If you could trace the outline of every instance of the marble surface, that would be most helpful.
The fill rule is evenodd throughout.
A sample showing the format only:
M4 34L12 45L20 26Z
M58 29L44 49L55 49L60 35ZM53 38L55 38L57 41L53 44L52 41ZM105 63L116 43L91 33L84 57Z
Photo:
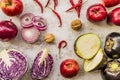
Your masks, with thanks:
M23 52L23 53L26 57L28 61L28 70L24 77L23 76L22 80L32 80L30 77L30 70L34 59L38 52L44 47L48 47L49 49L50 54L53 56L54 60L53 68L51 74L46 78L43 80L91 80L102 80L101 76L100 75L100 71L96 71L90 72L87 73L83 71L83 60L76 56L73 49L74 41L75 43L76 38L82 34L91 32L95 33L99 35L103 43L102 46L103 47L106 35L111 32L120 32L120 27L106 24L106 20L103 21L99 23L93 23L89 22L86 18L86 11L89 6L96 3L102 3L102 1L100 0L88 0L82 7L81 11L81 15L80 19L82 22L82 29L78 31L75 31L71 29L70 24L72 20L77 19L77 15L74 9L70 12L65 12L65 10L69 8L71 5L69 2L69 0L59 0L59 4L56 10L60 15L62 19L63 23L63 26L58 28L59 22L57 18L52 12L50 9L46 8L44 8L44 12L42 15L39 6L32 0L23 0L24 8L24 10L22 14L18 16L14 17L9 17L3 14L3 13L0 9L0 21L3 20L8 20L12 19L13 22L17 25L19 29L19 33L17 37L13 40L8 42L0 42L0 45L1 49L4 48L14 48L19 50ZM48 28L46 31L42 32L41 31L41 35L39 41L34 44L29 44L25 42L22 40L20 32L21 27L19 21L20 16L25 13L29 13L29 12L34 14L37 15L41 16L46 19L46 20L48 24ZM78 75L73 78L68 79L63 77L60 75L59 66L61 62L67 58L71 58L76 60L79 64L80 68ZM46 33L51 33L55 35L55 42L52 44L46 44L43 39L43 38ZM68 42L68 46L61 51L61 58L58 58L58 50L57 45L61 40L65 40ZM120 6L120 5L110 8L107 8L108 13L109 12L114 8ZM44 7L47 1L47 0L40 0L43 5ZM53 0L51 0L49 6L53 8ZM83 0L84 3L87 0ZM76 0L75 0L76 2L78 1Z

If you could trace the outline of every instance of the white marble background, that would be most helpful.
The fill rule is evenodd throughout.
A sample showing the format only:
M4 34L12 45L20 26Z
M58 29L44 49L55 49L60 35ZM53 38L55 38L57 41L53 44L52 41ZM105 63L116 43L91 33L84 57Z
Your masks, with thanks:
M0 45L1 49L6 48L14 48L19 50L23 52L23 53L26 57L28 61L29 66L28 67L28 71L22 80L31 80L30 75L30 69L34 59L37 54L41 49L43 47L48 47L50 51L50 53L53 57L54 59L54 63L52 71L50 75L46 78L43 80L97 80L102 80L101 75L100 77L100 72L98 71L89 72L87 73L83 71L83 60L76 56L73 49L74 42L76 38L82 34L90 32L97 33L100 37L101 38L103 43L102 46L103 48L105 37L108 33L115 31L116 32L120 32L120 27L118 26L108 25L105 20L99 23L93 23L89 22L86 18L86 11L89 6L96 3L102 3L102 1L100 0L88 0L82 7L81 11L81 15L80 20L81 20L83 25L81 30L77 31L72 30L70 26L71 21L75 19L77 19L77 15L75 11L76 10L74 10L70 12L65 12L65 10L72 6L71 5L69 2L69 0L59 0L59 4L56 9L58 13L59 13L61 17L63 22L63 26L58 28L59 22L57 18L52 12L50 9L46 8L44 8L44 12L42 15L39 6L32 0L22 0L24 5L24 9L23 13L19 16L13 17L9 17L3 14L3 13L0 9L0 21L12 19L13 22L17 25L19 29L19 33L17 37L13 40L8 42L0 42ZM48 29L44 32L42 32L40 37L39 41L34 44L29 44L23 41L20 34L20 29L21 27L19 21L20 16L25 13L29 13L29 12L34 14L37 15L41 16L47 20L48 25ZM59 64L64 60L68 58L71 58L76 60L79 64L80 68L78 75L73 78L68 79L61 76L59 69ZM52 44L48 44L44 45L43 36L47 33L51 33L55 35L55 42ZM68 46L64 49L62 49L61 53L61 57L59 60L58 55L58 50L57 45L60 40L64 40L63 39L67 41L68 42ZM47 1L47 0L40 0L44 7ZM110 8L107 8L108 13L109 12L114 8L120 6L120 5ZM49 6L53 8L53 0L51 0ZM87 0L83 0L83 2L85 1ZM78 0L74 0L76 1Z

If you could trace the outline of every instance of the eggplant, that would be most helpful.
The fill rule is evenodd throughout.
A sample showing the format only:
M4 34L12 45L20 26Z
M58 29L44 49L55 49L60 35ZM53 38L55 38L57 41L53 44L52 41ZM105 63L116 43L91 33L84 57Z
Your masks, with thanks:
M91 59L96 55L99 50L101 46L101 41L98 35L93 33L85 33L87 34L80 35L76 40L74 46L74 50L76 54L77 55L82 58L85 59Z
M116 59L120 58L120 33L114 32L111 33L107 35L104 47L104 50L106 54L109 58Z
M106 68L102 69L101 71L101 75L103 79L104 80L120 80L120 61L119 61L115 59L116 60L110 60L107 65Z
M93 58L89 60L85 60L84 63L84 70L85 72L89 72L94 70L98 70L104 68L107 64L107 58L104 54L103 50L101 49L100 49L94 58Z

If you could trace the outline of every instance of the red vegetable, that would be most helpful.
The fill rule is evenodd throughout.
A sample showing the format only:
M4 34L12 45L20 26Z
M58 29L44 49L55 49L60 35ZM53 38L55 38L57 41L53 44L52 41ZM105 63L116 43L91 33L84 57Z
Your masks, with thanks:
M21 33L23 39L28 43L35 43L39 38L40 34L39 30L34 27L29 27L31 28L22 28Z
M74 4L73 0L69 0L70 4L71 2L72 7L65 11L67 12L73 9L75 9L78 15L78 17L80 17L80 13L82 4L82 0L79 0L77 4Z
M50 1L51 0L48 0L46 5L44 6L47 7L49 5Z
M64 40L63 40L59 42L58 46L59 52L59 56L60 54L60 52L61 48L65 48L67 46L67 42ZM63 44L64 44L64 45L63 46Z
M57 13L59 12L57 12L51 8L50 7L48 8L52 10L52 11L57 17L58 18L60 23L59 27L63 26L62 25L62 20L59 14Z
M59 42L58 47L59 49L64 48L67 46L67 42L64 40L63 40ZM64 45L64 46L61 45L65 44Z
M75 9L77 13L79 19L80 15L80 11L79 7L76 7ZM73 1L74 0L69 0L69 1L73 7L75 5Z
M5 41L11 40L12 39L16 37L18 33L18 31L17 26L10 20L11 21L5 20L3 21L1 21L0 24L0 40Z
M47 23L46 22L42 17L38 16L34 16L32 20L32 22L34 26L35 27L40 31L45 31L47 28Z
M75 8L80 6L80 3L73 5L72 7L65 11L67 12Z
M54 9L55 11L58 4L58 0L53 0L54 2ZM50 1L51 0L48 0L45 6L46 7L49 5Z
M54 9L55 11L58 4L58 0L54 0Z
M20 21L21 26L24 27L29 27L33 26L32 22L32 18L35 16L31 13L25 13L25 14L21 16Z
M40 1L38 0L34 0L39 6L41 9L41 13L43 13L43 7Z
M28 28L33 27L37 28L39 31L43 31L47 29L47 24L45 20L43 20L45 19L39 16L35 16L31 13L27 13L23 15L22 15L20 19L21 26L24 28Z

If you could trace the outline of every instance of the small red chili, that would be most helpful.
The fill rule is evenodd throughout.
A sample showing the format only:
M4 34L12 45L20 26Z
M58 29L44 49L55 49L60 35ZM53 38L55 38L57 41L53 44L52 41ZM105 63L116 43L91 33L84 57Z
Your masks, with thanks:
M50 0L48 0L46 6L45 4L45 8L48 7L48 6L50 2Z
M54 9L55 11L58 4L58 0L53 0L54 2ZM45 6L45 8L48 7L48 6L50 2L50 0L48 0Z
M54 0L54 9L55 11L58 4L58 0Z
M67 42L65 40L61 40L63 41L60 41L58 45L59 52L59 56L60 58L60 54L61 48L65 48L67 46Z
M67 12L73 9L75 9L77 13L79 19L80 16L80 13L82 4L82 0L79 0L77 4L74 4L73 0L69 0L70 4L71 2L72 7L65 11Z
M41 9L41 13L43 13L43 7L40 1L38 0L34 0L39 6Z
M64 48L67 46L67 42L64 40L63 40L59 42L58 47L59 49ZM63 46L63 44L64 44L64 45Z
M80 17L80 11L79 7L76 7L75 9L77 13L78 17L79 19ZM73 1L74 0L69 0L69 1L73 7L75 5Z
M67 12L75 8L80 6L80 3L73 5L72 7L65 11Z
M57 17L60 23L59 27L63 26L62 25L62 20L59 14L57 13L59 12L57 12L51 8L50 7L48 8L52 10L52 11Z

